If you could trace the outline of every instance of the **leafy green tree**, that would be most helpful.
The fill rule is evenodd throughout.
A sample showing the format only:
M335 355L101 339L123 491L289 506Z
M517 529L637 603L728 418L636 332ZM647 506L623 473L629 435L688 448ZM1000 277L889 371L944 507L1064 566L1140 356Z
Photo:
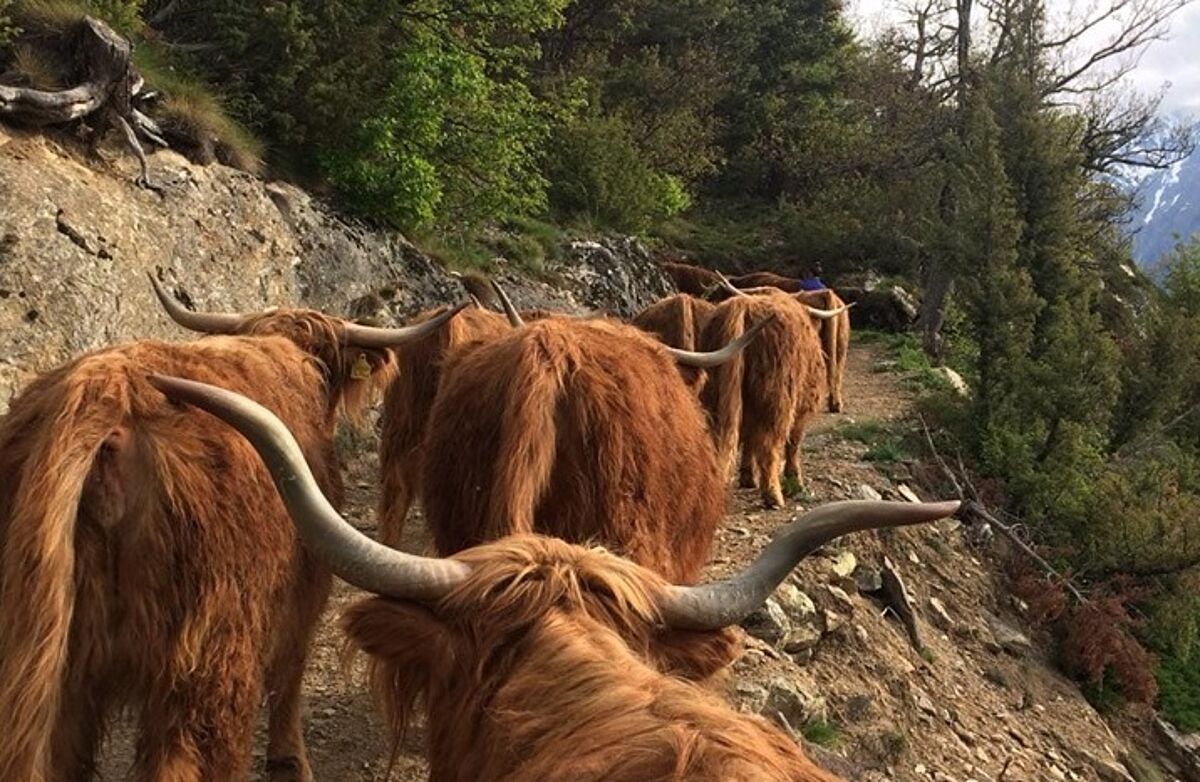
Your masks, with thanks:
M438 220L474 222L537 210L543 205L545 187L537 166L547 128L546 109L529 89L527 67L538 54L536 34L558 23L565 0L524 0L496 5L485 0L397 2L282 0L248 4L223 0L181 0L150 11L150 19L175 42L195 52L195 64L215 83L223 84L234 112L271 141L274 165L308 181L328 181L350 212L408 229Z

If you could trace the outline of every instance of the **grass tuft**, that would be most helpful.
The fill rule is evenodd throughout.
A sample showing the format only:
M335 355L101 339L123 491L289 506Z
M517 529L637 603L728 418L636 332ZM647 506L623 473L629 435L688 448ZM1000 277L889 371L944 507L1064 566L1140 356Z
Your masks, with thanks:
M34 89L48 91L64 89L64 75L58 62L53 56L28 43L15 47L8 72L19 76L22 85Z
M819 720L814 720L803 727L801 732L806 741L825 747L832 747L837 743L841 735L840 728L833 721Z
M252 173L261 173L263 168L264 146L258 138L232 118L225 108L218 94L204 83L181 72L169 65L158 49L151 45L142 45L134 49L134 64L150 86L163 92L164 98L155 115L164 125L193 140L199 147L211 143L216 158L225 164Z

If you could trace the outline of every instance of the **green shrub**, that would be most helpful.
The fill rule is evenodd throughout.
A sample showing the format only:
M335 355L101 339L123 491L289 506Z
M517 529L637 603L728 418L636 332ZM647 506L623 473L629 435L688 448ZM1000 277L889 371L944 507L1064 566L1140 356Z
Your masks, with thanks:
M2 63L5 57L5 53L11 42L15 37L18 31L11 14L11 8L12 4L11 0L0 0L0 63Z
M839 726L835 722L817 719L804 725L801 732L806 741L825 747L830 747L837 743L841 735Z
M885 463L893 463L907 460L913 457L907 443L910 433L907 427L901 423L875 420L867 420L858 422L844 424L835 430L835 434L845 439L859 442L869 446L862 458L866 461Z
M1181 730L1188 732L1200 732L1200 661L1194 656L1184 659L1169 655L1160 657L1158 668L1155 673L1160 695L1160 708L1165 718Z
M628 125L619 117L577 117L558 127L549 147L554 150L547 167L549 204L555 213L567 219L583 218L601 227L638 233L686 208L690 200L681 182L674 177L654 170L645 161Z

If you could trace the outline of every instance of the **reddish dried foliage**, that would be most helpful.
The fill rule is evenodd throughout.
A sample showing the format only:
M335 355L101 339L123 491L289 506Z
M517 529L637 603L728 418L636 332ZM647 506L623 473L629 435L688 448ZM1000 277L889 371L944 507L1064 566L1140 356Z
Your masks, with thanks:
M469 345L454 352L446 361L425 444L422 501L438 552L444 556L512 533L538 531L578 542L597 540L677 583L694 582L707 558L715 528L724 510L725 489L698 401L681 380L671 357L660 343L635 328L607 320L582 321L552 318L527 325L494 341Z
M1141 622L1130 615L1125 605L1137 594L1122 585L1109 585L1087 603L1075 606L1064 615L1061 625L1060 650L1064 664L1070 672L1087 682L1100 683L1109 671L1115 677L1125 698L1138 703L1153 703L1157 696L1157 685L1153 673L1156 659L1137 641L1134 632Z

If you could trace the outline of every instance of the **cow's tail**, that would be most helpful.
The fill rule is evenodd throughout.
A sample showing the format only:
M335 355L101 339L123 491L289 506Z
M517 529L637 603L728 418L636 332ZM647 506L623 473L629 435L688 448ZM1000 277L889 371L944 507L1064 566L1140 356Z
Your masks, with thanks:
M712 434L722 469L727 477L732 476L736 470L743 411L743 382L745 370L745 351L740 351L734 358L713 370L715 377L710 377L705 392L711 418ZM736 303L718 310L709 321L704 331L704 350L713 350L727 344L741 335L745 329L748 309Z
M542 334L540 339L528 340L521 345L517 371L513 375L517 380L506 388L508 396L503 413L488 513L490 529L494 531L532 532L534 528L534 513L549 484L555 459L557 432L556 420L558 399L567 379L568 366L564 346L556 344L553 335Z
M19 484L10 490L8 518L0 540L0 735L0 780L39 780L46 777L52 731L60 708L75 595L75 526L81 495L99 449L121 423L128 400L127 388L113 387L125 381L109 377L104 388L85 382L72 386L69 382L47 389L43 398L25 400L42 408L42 415L8 417L11 425L28 425L22 445L29 449L19 476L3 476Z

